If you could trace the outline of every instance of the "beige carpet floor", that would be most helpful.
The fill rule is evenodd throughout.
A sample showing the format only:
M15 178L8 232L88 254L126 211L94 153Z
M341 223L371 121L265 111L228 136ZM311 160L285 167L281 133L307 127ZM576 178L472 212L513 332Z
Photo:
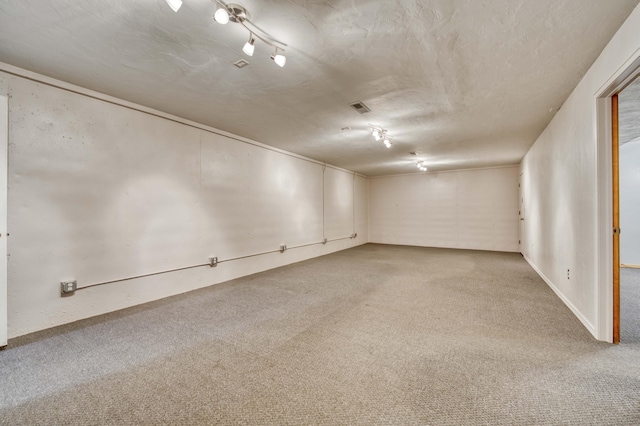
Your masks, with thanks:
M378 245L370 244L144 305L10 340L8 349L0 352L0 425L69 424L153 425L157 424L290 425L640 425L640 342L614 346L596 341L518 254Z

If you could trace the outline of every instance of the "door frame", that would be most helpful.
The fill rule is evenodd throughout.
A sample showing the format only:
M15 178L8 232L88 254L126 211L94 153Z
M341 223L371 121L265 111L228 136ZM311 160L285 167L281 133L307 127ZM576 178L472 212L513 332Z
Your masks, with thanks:
M640 49L638 49L595 94L596 106L596 133L597 137L596 152L596 168L597 211L595 227L596 232L597 284L597 338L616 344L619 340L619 279L614 283L614 244L619 245L619 238L613 238L614 220L614 188L613 141L614 137L613 130L614 121L612 116L613 106L612 98L640 75Z
M518 223L519 231L519 249L520 253L524 255L524 249L525 245L524 232L525 208L524 210L523 181L523 176L524 174L521 169L519 176L518 183L518 197L519 195L518 211L519 225Z

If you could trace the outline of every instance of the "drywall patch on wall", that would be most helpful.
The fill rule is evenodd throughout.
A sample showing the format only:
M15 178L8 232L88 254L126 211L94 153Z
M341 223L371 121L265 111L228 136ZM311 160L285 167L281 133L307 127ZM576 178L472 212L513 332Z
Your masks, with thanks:
M354 186L353 173L328 167L331 183L323 188L323 165L150 114L0 72L0 87L10 93L9 225L11 230L8 301L9 338L154 300L366 243L366 196L366 180L358 176L359 184ZM206 263L211 255L221 260L275 250L268 254L219 264L215 269L207 266L84 289L69 297L60 297L60 281L77 279L80 286ZM351 236L354 224L360 237L322 244L323 226L336 235ZM279 253L280 243L290 247L315 244ZM330 223L323 223L323 214L330 216Z
M619 151L620 165L620 227L622 231L620 235L620 260L622 264L635 265L640 265L640 137L621 146Z
M370 241L380 243L518 252L518 166L508 167L396 176L370 179Z

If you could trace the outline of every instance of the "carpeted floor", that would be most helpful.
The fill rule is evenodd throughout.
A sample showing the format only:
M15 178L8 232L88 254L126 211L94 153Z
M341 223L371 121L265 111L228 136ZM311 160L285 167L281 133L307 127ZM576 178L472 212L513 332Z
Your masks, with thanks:
M111 424L124 425L187 424L300 425L304 424L385 425L640 425L640 343L631 343L615 346L596 341L518 254L376 245L367 245L152 303L15 339L0 355L0 425L59 424Z
M621 268L620 290L621 300L620 306L621 326L621 343L626 344L640 344L640 269L625 268Z

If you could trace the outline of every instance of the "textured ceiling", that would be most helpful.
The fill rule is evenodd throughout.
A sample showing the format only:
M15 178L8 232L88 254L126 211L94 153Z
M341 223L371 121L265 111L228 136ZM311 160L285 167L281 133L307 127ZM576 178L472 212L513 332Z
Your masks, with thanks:
M518 163L553 116L549 109L560 106L639 0L247 0L236 0L247 8L254 23L288 45L286 66L280 69L268 58L273 51L258 40L253 58L246 57L241 49L249 35L238 24L218 25L211 18L216 6L209 0L186 0L177 14L162 0L0 0L0 61L147 106L371 176L417 171L409 151L417 151L432 171ZM370 138L368 123L387 128L394 141L391 150ZM362 100L372 111L361 116L347 105ZM240 70L231 64L244 57L251 64Z
M623 91L619 93L619 144L622 145L636 139L640 138L640 78L637 78L633 83L626 87Z

